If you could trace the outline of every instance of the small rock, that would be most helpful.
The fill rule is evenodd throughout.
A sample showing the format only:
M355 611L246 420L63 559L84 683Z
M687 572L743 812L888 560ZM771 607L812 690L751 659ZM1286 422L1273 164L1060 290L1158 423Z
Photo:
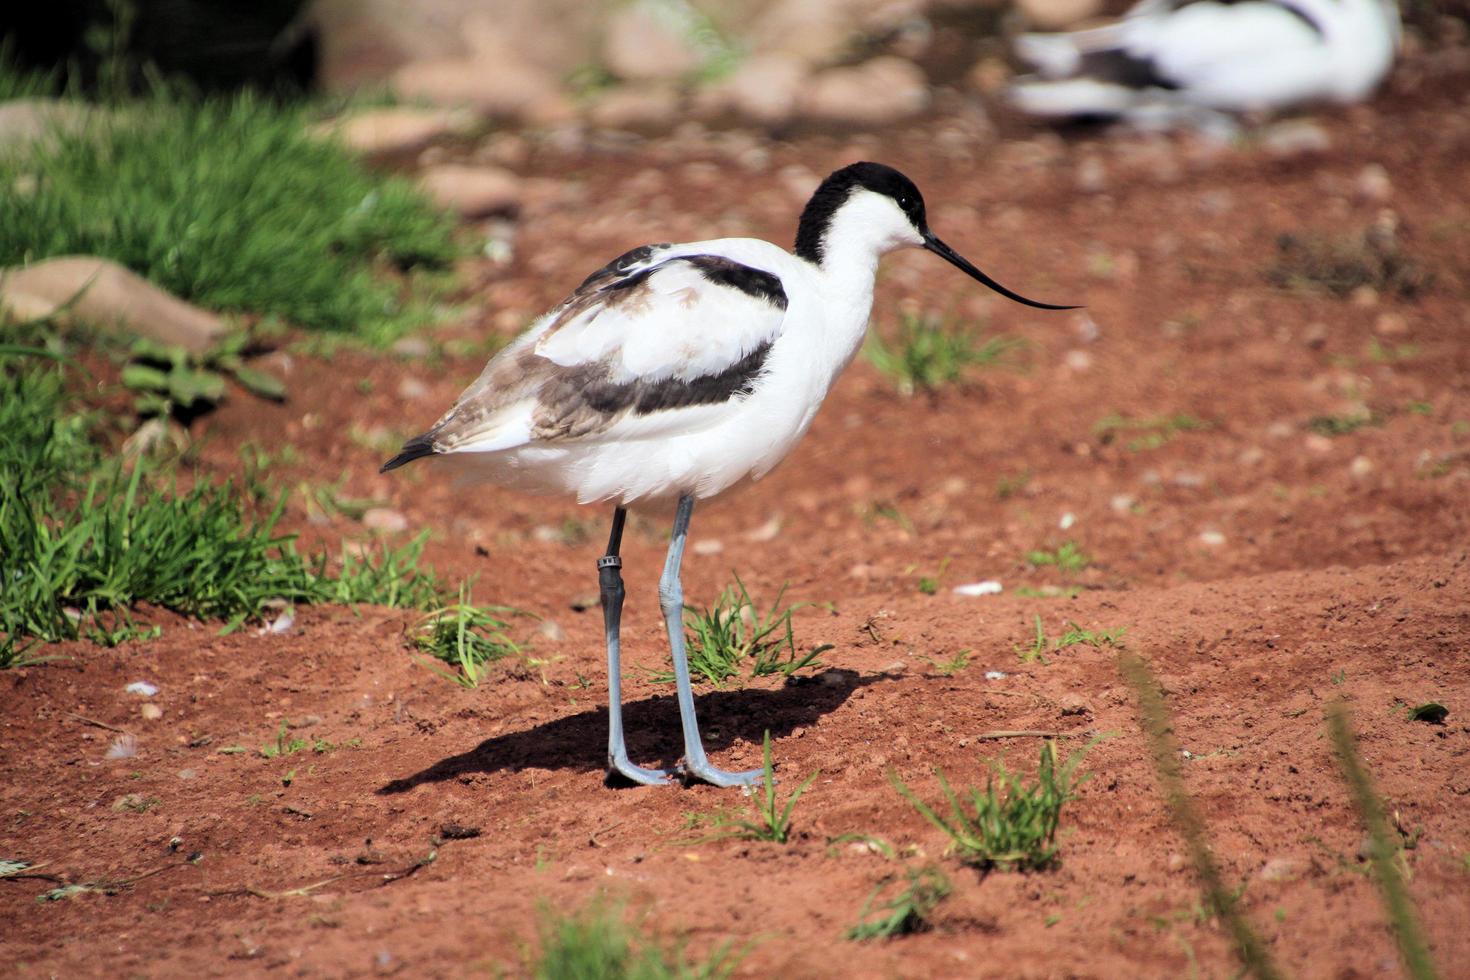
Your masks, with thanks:
M1115 513L1124 514L1131 512L1137 502L1135 497L1127 494L1117 494L1112 497L1110 501L1110 507Z
M116 798L110 808L115 811L122 811L127 810L140 811L147 808L147 802L141 794L135 793L129 793Z
M163 715L163 711L158 705L151 703L146 703L141 705L139 710L141 718L146 721L155 721L161 719Z
M677 81L699 68L703 61L701 54L690 42L688 33L664 13L678 9L674 4L634 3L617 6L608 21L602 51L604 64L612 74L621 79L639 81Z
M1258 873L1258 877L1265 881L1273 882L1290 880L1298 876L1296 862L1286 858L1278 857L1268 860Z
M1093 363L1092 355L1088 352L1083 350L1074 349L1066 352L1064 356L1064 363L1067 368L1075 372L1081 373L1090 369Z
M807 118L818 122L845 125L867 126L888 124L917 115L928 107L930 97L926 79L921 69L909 61L891 56L882 56L853 67L833 68L819 73L811 79L800 99L800 112Z
M198 355L210 349L228 330L219 316L183 302L112 260L86 256L66 256L40 261L21 268L0 269L0 313L7 312L18 320L43 319L60 315L104 328L119 327L128 332L178 346Z
M365 154L405 154L419 151L435 140L463 133L471 128L474 118L463 110L396 106L368 110L316 127L317 134L333 136L353 151Z
M1004 672L996 670L992 670L984 672L984 678L987 680L994 680L992 681L1004 680L1008 675Z
M429 395L430 390L427 384L417 378L405 377L399 383L397 390L398 397L407 401L414 401L421 400Z
M1226 537L1221 532L1214 530L1207 530L1199 533L1198 540L1203 544L1210 547L1216 547L1223 546L1226 542Z
M1332 145L1331 137L1325 129L1311 120L1299 119L1275 123L1266 129L1261 140L1262 149L1272 156L1282 159L1329 151Z
M555 104L560 94L556 79L546 70L507 58L486 59L459 57L414 61L400 67L391 77L391 87L401 98L443 106L467 106L488 117L533 118Z
M537 630L537 636L541 639L551 643L563 643L567 637L566 630L555 621L547 619L542 621Z
M158 693L158 687L150 682L144 681L134 681L125 686L125 690L127 693L140 695L144 697L151 697Z
M1371 459L1363 455L1357 455L1351 462L1349 466L1349 471L1351 476L1358 479L1364 478L1371 474L1375 469L1375 465Z
M419 185L435 203L468 218L476 218L494 214L508 214L519 210L522 200L522 181L515 174L499 168L445 164L426 168L419 176Z
M1001 594L1004 590L1001 582L994 580L985 580L983 581L955 586L952 590L954 594L973 597Z
M755 54L743 63L727 78L709 89L702 99L706 107L716 113L733 113L753 122L769 126L783 125L795 115L801 89L810 72L806 63L795 55L779 52Z
M1166 859L1166 867L1172 872L1176 872L1184 869L1188 863L1184 855L1176 852L1171 852Z
M1071 529L1076 523L1077 519L1075 514L1071 512L1065 512L1060 517L1058 523L1058 528L1065 531Z
M779 536L781 528L781 515L773 514L765 523L758 527L746 532L743 536L745 540L757 543L763 543L771 541Z
M1386 312L1378 315L1375 321L1374 330L1379 336L1388 337L1403 337L1409 333L1409 327L1407 319L1401 314L1392 312Z
M1096 194L1106 190L1108 183L1106 167L1100 159L1094 156L1087 156L1080 161L1077 167L1075 182L1077 189L1085 193Z
M569 606L573 611L581 612L600 606L601 601L599 593L584 593L572 598L569 602Z
M603 129L643 131L661 131L671 127L680 114L680 96L673 88L649 86L624 86L606 92L591 107L587 116L592 124Z
M1335 447L1331 438L1317 433L1310 433L1304 439L1305 448L1315 454L1324 455L1332 452Z
M690 547L694 554L699 555L710 555L722 553L725 547L721 540L712 538L696 540L696 542Z
M891 677L897 677L902 675L908 671L908 664L903 661L899 660L890 663L879 669L878 673Z
M411 358L422 358L427 357L433 352L433 347L425 338L410 336L401 338L391 345L390 349L396 356Z
M178 771L176 775L180 780L193 780L197 775L197 770L190 768L186 768Z
M409 527L407 517L399 511L390 508L374 507L364 512L361 522L367 528L378 531L392 533L400 532L405 530Z
M1365 284L1355 287L1349 294L1349 301L1353 306L1366 309L1376 307L1380 302L1380 296L1378 290L1370 285Z
M1074 692L1063 693L1058 700L1059 712L1061 716L1077 716L1091 714L1091 708L1081 696Z
M1393 186L1387 170L1381 164L1371 163L1364 167L1356 179L1355 190L1358 197L1372 203L1384 203L1392 196Z
M1315 321L1306 327L1302 336L1303 344L1312 349L1321 349L1327 341L1329 334L1326 324L1319 321Z

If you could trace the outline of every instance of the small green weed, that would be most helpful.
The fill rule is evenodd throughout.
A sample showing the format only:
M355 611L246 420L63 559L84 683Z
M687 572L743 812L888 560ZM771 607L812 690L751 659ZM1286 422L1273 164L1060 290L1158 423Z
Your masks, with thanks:
M1025 586L1020 586L1013 591L1016 596L1024 598L1074 598L1083 591L1081 586L1043 586L1039 587Z
M789 841L792 828L791 817L798 800L820 773L814 773L793 790L783 805L776 795L771 748L770 732L766 730L763 742L763 777L760 794L750 796L755 819L748 819L728 813L719 813L706 821L696 817L695 822L708 822L716 832L709 839L724 839L729 838L785 844Z
M968 666L971 659L971 650L967 648L959 651L951 658L945 661L937 661L921 654L920 658L929 663L936 673L946 677L954 675Z
M467 688L476 688L481 678L484 665L518 653L520 648L504 634L508 624L491 613L508 611L503 607L477 607L471 603L468 584L461 586L458 602L432 612L421 619L414 629L413 643L420 650L456 669L444 670L432 664L427 664L436 674Z
M943 794L951 808L950 818L938 815L891 771L889 777L896 790L927 819L950 838L949 851L956 854L962 862L983 869L1020 870L1040 870L1051 866L1056 860L1060 846L1056 839L1061 809L1092 774L1076 775L1086 752L1097 742L1096 738L1059 763L1054 741L1043 742L1036 781L1028 785L1018 773L1009 772L1001 762L992 763L985 790L969 789L968 811L939 769L935 770Z
M846 931L846 938L856 941L883 939L920 932L928 928L930 915L951 890L950 882L939 868L931 866L907 871L902 879L891 876L885 877L867 898L859 915L859 923ZM884 892L900 881L903 886L887 902L877 907L880 915L870 920L875 903Z
M941 561L938 569L934 574L921 576L917 584L918 591L925 595L935 595L938 591L944 574L951 559L947 557Z
M267 743L260 748L260 754L263 758L271 759L290 755L308 748L308 743L305 738L288 736L289 722L283 718L279 726L274 743Z
M1110 413L1094 425L1093 430L1103 444L1112 444L1121 434L1130 433L1135 435L1124 444L1130 452L1140 452L1159 448L1171 441L1181 432L1198 431L1211 428L1213 423L1182 413L1169 416L1157 416L1140 419L1128 419L1116 413Z
M1123 637L1126 633L1126 627L1096 631L1083 629L1074 622L1069 622L1067 630L1054 640L1050 640L1046 637L1041 618L1038 614L1035 618L1035 636L1027 646L1013 646L1022 662L1048 663L1045 654L1049 651L1059 651L1075 645L1086 645L1096 647L1108 646L1119 648L1123 646Z
M1011 476L1003 475L996 480L996 496L998 500L1006 500L1022 492L1029 485L1034 475L1028 470Z
M196 358L183 348L139 338L130 345L130 360L121 371L122 385L136 392L135 409L139 415L164 417L177 414L195 414L216 405L225 398L227 378L232 378L248 391L262 398L279 402L286 398L286 388L275 376L246 366L243 356L250 344L249 334L237 330L204 355Z
M1034 567L1053 566L1064 572L1072 573L1083 570L1091 564L1092 558L1080 549L1074 541L1066 541L1053 551L1041 550L1033 550L1026 553L1025 560Z
M1322 436L1335 437L1346 435L1365 427L1374 427L1383 425L1388 420L1382 414L1366 411L1349 414L1316 416L1308 421L1307 428L1312 432Z
M801 670L821 667L818 657L833 646L825 643L803 654L798 652L794 642L793 613L807 604L781 607L786 585L779 590L768 611L762 615L737 574L734 586L726 587L713 606L700 610L686 608L684 619L689 667L692 675L719 686L741 674L748 660L751 678L774 675L789 677ZM662 683L673 682L672 670L655 672L652 679Z
M939 317L906 313L901 315L896 337L891 344L875 331L871 332L863 348L864 357L879 371L893 380L901 395L911 396L920 390L931 393L962 380L971 369L995 366L1002 363L1021 346L1021 341L1003 337L985 338L964 327L948 327Z
M740 959L728 943L716 948L707 959L690 961L682 949L667 950L639 935L625 922L622 907L596 899L571 915L558 915L547 909L542 912L539 930L540 953L530 968L530 975L538 980L721 980L732 974Z

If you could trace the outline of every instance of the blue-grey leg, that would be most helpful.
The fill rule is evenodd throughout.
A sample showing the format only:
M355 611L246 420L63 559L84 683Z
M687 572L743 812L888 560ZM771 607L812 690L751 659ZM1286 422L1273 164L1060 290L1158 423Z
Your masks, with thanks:
M613 780L615 772L638 784L657 785L670 783L673 773L639 767L630 761L625 744L621 708L620 639L620 618L625 592L620 571L621 561L619 553L626 512L624 508L618 507L615 511L606 555L598 560L600 595L603 608L608 659L609 712L608 779Z
M685 748L685 757L680 769L685 776L719 786L739 786L756 784L763 775L762 770L730 772L715 768L707 759L698 728L686 655L683 622L683 592L680 577L680 570L694 499L686 494L679 498L665 567L659 583L660 604L664 615L671 649Z

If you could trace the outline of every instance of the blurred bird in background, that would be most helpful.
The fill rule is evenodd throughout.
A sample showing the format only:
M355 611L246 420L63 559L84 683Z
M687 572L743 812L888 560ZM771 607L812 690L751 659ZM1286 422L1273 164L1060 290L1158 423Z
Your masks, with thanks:
M1233 4L1211 0L1143 0L1114 24L1066 33L1022 35L1015 40L1015 53L1037 71L1017 79L1008 92L1010 103L1027 114L1047 118L1114 117L1150 130L1188 124L1207 131L1231 133L1236 127L1229 113L1278 110L1305 103L1322 102L1352 103L1369 95L1390 69L1401 35L1399 12L1394 0L1247 0Z

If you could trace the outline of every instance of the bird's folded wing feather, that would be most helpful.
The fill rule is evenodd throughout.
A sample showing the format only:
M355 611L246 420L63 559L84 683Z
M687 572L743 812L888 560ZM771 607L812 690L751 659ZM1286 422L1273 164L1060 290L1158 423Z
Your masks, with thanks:
M565 302L494 359L443 419L421 438L432 443L436 452L484 452L527 444L597 437L629 417L645 418L677 409L720 404L749 394L784 323L787 299L777 276L714 254L666 255L655 247L628 254L591 276Z

